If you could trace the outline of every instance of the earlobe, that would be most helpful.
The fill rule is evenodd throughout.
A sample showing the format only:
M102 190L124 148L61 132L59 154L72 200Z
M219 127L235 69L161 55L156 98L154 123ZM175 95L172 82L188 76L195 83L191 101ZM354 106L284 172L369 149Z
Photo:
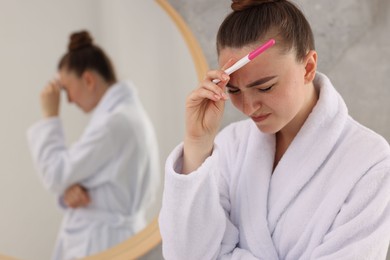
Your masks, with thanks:
M317 52L313 50L312 50L310 51L309 51L305 58L305 62L304 60L305 66L305 84L307 84L313 81L316 73L317 65Z

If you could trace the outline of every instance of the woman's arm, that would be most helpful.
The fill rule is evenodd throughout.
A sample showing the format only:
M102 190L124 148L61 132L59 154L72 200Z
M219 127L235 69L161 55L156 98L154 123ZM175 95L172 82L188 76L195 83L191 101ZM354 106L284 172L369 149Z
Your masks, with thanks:
M228 98L224 91L225 87L229 80L229 76L223 72L223 69L228 67L234 63L231 59L221 70L217 70L209 71L203 81L199 85L188 97L186 101L186 125L184 143L183 166L180 173L185 174L192 172L199 167L212 152L214 140L219 129L224 110L224 103ZM213 82L212 79L219 79L222 81L218 85Z
M163 254L166 259L246 259L258 259L250 251L238 248L239 240L239 230L230 219L230 206L229 187L228 180L223 176L222 172L227 168L222 159L222 150L226 150L226 147L215 146L213 153L200 167L193 172L187 175L182 175L177 172L182 166L182 145L179 145L171 154L168 158L166 164L166 173L162 207L159 218L160 230L163 242Z
M215 259L219 258L228 259L256 259L250 252L237 248L239 241L239 234L238 230L229 219L230 203L228 184L222 175L225 166L220 158L221 154L214 143L221 121L227 96L224 92L225 87L229 80L229 76L222 71L233 64L235 60L229 60L221 70L209 71L205 78L186 100L186 128L184 142L171 153L166 163L166 173L162 207L159 218L161 235L163 240L163 254L166 259ZM222 80L218 85L214 83L213 79Z
M97 182L104 182L110 178L110 174L96 174L114 158L114 146L112 134L112 129L109 129L106 124L92 129L83 135L80 140L69 148L66 147L62 127L59 118L55 117L38 122L29 129L27 134L29 145L34 163L47 189L58 195L62 195L68 187L76 183L80 183L93 175Z

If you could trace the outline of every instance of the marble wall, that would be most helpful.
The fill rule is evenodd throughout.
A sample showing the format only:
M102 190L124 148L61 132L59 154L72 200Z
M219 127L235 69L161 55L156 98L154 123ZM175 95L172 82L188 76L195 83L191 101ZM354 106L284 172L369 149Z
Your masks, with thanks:
M297 5L302 9L311 24L315 37L319 60L318 70L328 75L347 103L350 113L355 119L382 135L390 142L390 101L390 83L390 34L390 0L349 0L337 1L319 0L315 1L305 0L296 0ZM230 6L231 1L209 0L186 1L182 0L169 0L188 24L198 40L204 52L210 67L214 68L218 67L215 45L215 39L218 28L225 16L231 11ZM227 112L224 119L224 125L243 117L228 103Z

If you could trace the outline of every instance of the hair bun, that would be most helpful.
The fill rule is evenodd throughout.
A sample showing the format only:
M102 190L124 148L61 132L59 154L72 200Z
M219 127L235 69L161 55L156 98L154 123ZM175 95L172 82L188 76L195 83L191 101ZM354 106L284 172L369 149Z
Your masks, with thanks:
M231 7L233 11L242 11L252 7L261 5L267 3L280 2L285 0L232 0L232 2Z
M86 31L81 31L79 32L71 33L70 40L68 47L68 51L73 51L81 49L87 47L92 47L93 45L93 40L89 33Z

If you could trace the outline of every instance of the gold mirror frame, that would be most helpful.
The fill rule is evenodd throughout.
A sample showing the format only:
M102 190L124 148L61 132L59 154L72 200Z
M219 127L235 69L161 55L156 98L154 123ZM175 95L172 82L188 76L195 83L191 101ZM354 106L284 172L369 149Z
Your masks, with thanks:
M155 217L151 223L143 230L126 241L108 250L96 255L86 257L84 260L106 260L108 259L113 260L136 259L142 257L161 243L161 238L158 225L158 217ZM197 41L189 28L183 19L171 5L165 0L155 0L167 13L176 25L183 37L189 50L194 63L194 64L199 81L203 77L208 69L207 61Z

